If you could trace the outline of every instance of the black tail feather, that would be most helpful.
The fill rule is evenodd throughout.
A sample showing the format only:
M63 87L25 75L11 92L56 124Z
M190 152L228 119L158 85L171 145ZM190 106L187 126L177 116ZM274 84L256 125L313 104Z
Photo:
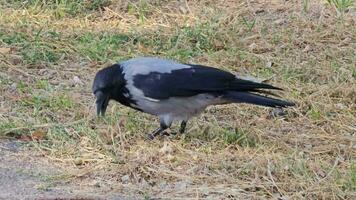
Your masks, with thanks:
M264 83L259 83L247 80L239 79L235 79L235 81L231 84L235 86L233 87L232 87L234 91L249 91L259 89L270 89L277 90L281 90L283 89Z
M240 103L248 103L262 106L273 107L283 107L294 106L295 104L291 102L286 101L273 98L252 93L246 92L241 92L229 91L231 92L227 92L223 97L233 102Z
M249 92L253 93L262 94L270 95L276 97L281 97L281 96L270 91L262 90L254 89L256 90L250 90Z

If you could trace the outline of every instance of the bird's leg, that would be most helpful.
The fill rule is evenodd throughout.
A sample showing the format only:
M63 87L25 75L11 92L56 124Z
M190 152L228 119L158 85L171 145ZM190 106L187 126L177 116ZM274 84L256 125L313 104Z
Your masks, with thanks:
M148 139L153 140L156 136L160 134L168 128L170 127L165 124L166 123L161 122L160 125L160 127L155 130L151 133L148 134Z
M183 134L184 133L186 129L187 121L184 121L184 119L181 123L179 131L179 133Z
M148 134L148 139L153 140L158 134L162 133L165 129L164 129L161 127L158 128L151 133Z

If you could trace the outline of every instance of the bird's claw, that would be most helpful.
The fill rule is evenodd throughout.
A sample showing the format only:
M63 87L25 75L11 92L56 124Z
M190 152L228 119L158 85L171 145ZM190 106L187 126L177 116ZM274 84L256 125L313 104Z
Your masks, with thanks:
M150 132L147 136L148 141L149 140L153 140L155 137L155 135L151 133Z
M164 131L159 135L163 136L167 136L171 135L171 134L165 131Z
M178 135L179 132L171 132L170 135Z
M150 134L147 134L147 139L149 140L153 140L156 136L156 135L152 133L148 133ZM164 131L158 135L162 136L170 136L171 134L165 131Z

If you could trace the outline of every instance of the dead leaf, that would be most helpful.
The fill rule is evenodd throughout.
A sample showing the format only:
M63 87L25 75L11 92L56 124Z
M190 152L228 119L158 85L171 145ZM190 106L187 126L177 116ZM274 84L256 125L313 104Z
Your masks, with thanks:
M11 49L9 48L4 47L0 47L0 54L4 54L4 55L9 53Z
M33 140L38 140L36 141L40 140L43 140L46 135L46 133L41 129L39 129L35 131L31 134L31 136Z
M28 135L21 135L19 138L19 140L24 141L30 141L33 139Z

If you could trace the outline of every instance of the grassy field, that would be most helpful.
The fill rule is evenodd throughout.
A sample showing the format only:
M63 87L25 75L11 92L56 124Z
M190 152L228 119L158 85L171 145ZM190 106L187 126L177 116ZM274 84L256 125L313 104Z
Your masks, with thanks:
M356 199L356 18L355 2L351 0L312 1L308 0L238 1L163 1L157 0L124 1L74 0L46 1L38 0L20 1L0 0L0 136L20 138L33 151L38 152L54 164L68 169L67 173L51 178L47 189L55 186L57 181L78 181L85 187L101 187L125 194L134 194L139 198L247 199ZM287 110L286 116L271 117L271 109L247 105L231 105L211 107L202 115L188 123L188 134L158 138L150 142L145 140L146 134L157 127L158 119L111 102L105 119L96 118L91 86L95 73L100 69L121 60L142 55L158 56L185 62L198 63L224 69L242 75L249 75L286 89L280 96L297 103L296 107ZM172 131L179 129L176 123Z

